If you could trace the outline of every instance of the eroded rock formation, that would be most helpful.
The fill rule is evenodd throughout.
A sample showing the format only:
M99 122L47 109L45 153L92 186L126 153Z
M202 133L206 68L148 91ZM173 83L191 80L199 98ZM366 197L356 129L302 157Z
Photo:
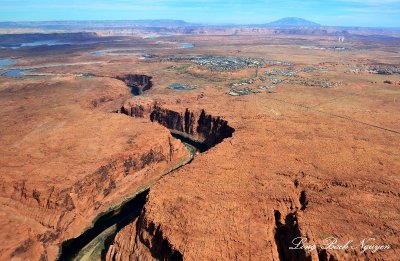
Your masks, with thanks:
M234 132L233 128L229 126L227 121L222 119L222 118L207 114L204 109L194 112L187 108L182 112L167 108L153 100L147 99L137 99L126 102L120 111L125 114L134 117L149 118L152 122L156 122L169 129L173 134L182 136L204 145L204 151L219 143L225 138L231 137Z
M195 146L199 148L209 149L219 143L224 139L232 136L234 129L228 125L228 122L220 118L209 115L203 110L197 113L195 113L186 108L183 113L170 109L164 108L156 102L148 99L135 99L125 103L120 112L133 117L148 118L153 122L157 122L170 130L172 133L189 142L196 142L203 146ZM162 226L152 221L146 213L146 206L139 217L119 231L115 237L107 252L106 260L179 260L183 260L183 254L171 244L166 236L164 236Z
M173 260L178 261L183 260L183 255L179 250L175 249L164 235L160 225L156 225L151 221L147 220L146 211L145 208L138 219L126 226L117 234L113 243L109 248L106 257L107 261L138 260Z
M122 81L131 89L131 93L136 96L142 94L143 92L151 89L153 85L151 79L153 78L150 76L138 74L127 74L125 75L118 76L115 78Z
M170 132L161 126L124 116L120 114L108 113L120 97L130 97L129 92L111 80L101 80L68 79L56 80L42 84L40 79L34 79L27 86L20 84L1 91L3 101L12 100L17 104L25 104L25 96L28 91L31 99L29 106L11 110L6 105L0 112L6 127L2 128L1 143L13 147L12 151L5 146L0 149L0 182L1 226L6 232L2 233L5 238L13 232L13 240L2 239L1 260L8 260L14 258L37 260L41 258L52 260L56 259L60 243L68 239L76 237L91 226L96 217L121 203L124 199L158 180L162 175L192 159L187 148L178 140L171 137ZM94 109L90 104L91 100L106 94L110 99ZM81 92L78 87L82 82L90 92ZM44 94L52 96L43 100ZM49 111L42 109L52 107Z

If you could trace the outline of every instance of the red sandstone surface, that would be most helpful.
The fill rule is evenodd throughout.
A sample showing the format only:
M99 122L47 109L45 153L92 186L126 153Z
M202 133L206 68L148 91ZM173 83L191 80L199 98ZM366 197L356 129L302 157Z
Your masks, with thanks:
M334 40L328 38L309 37L303 41L286 36L279 38L240 36L181 36L170 40L196 43L195 50L160 48L153 51L159 56L205 54L232 55L290 61L296 69L308 66L324 67L323 71L300 73L306 79L326 78L341 85L328 88L285 82L268 91L256 89L258 85L268 85L254 76L255 68L232 71L215 71L187 62L147 62L127 55L94 57L82 51L76 51L63 62L76 63L82 60L99 63L80 64L64 67L41 68L37 71L65 75L22 79L0 78L1 123L0 172L0 260L56 260L62 242L80 235L90 226L97 216L149 186L150 191L140 216L119 230L106 250L104 259L109 260L352 260L397 260L400 255L400 181L399 177L400 161L400 87L394 84L385 84L383 80L400 81L398 74L386 76L366 73L348 73L347 66L362 63L400 63L399 57L391 59L389 53L399 52L398 47L374 48L367 53L356 48L365 46L355 41L350 52L301 49L300 46L310 42L327 43ZM192 162L163 177L170 170L186 162L191 155L181 141L172 137L169 129L199 141L210 140L210 149L196 155ZM153 85L140 96L132 97L129 89L123 82L111 77L129 74L152 76ZM228 84L254 78L249 87L260 92L244 96L230 96ZM323 240L331 237L337 238L340 245L352 240L355 249L339 250L322 250ZM288 250L294 237L306 237L309 245L318 247L314 251ZM389 245L391 249L361 252L360 241L370 238L378 245ZM34 61L61 61L58 56L45 53L44 57L27 57L23 62L28 64ZM175 82L199 86L191 91L175 91L168 87ZM234 128L234 132L221 139L215 139L226 127ZM87 78L72 76L82 72L92 73L100 77ZM284 66L263 66L261 72ZM131 39L124 44L130 47L134 44Z
M13 236L8 232L2 234L1 260L17 256L23 259L36 259L47 256L54 260L58 254L58 244L64 240L79 235L87 227L98 214L119 203L126 197L131 196L156 180L170 169L188 156L188 152L180 142L172 138L167 130L155 124L138 119L129 118L122 114L111 113L110 108L118 108L120 100L130 96L128 88L116 80L91 80L67 78L41 80L26 80L12 84L3 83L1 87L2 114L1 145L1 227L6 230L11 229Z

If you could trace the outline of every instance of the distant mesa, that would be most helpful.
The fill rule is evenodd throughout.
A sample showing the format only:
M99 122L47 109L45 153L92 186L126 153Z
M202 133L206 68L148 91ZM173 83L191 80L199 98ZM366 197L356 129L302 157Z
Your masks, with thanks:
M266 24L267 26L274 27L320 27L321 25L317 23L300 18L292 17L286 17L288 18L283 18L279 20Z
M195 26L198 24L190 23L186 22L182 20L176 20L161 19L157 20L107 20L89 21L91 20L83 21L34 21L12 22L0 22L0 28L4 29L27 28L33 29L52 30L88 30L111 29L141 28L154 28L158 27L167 28L174 28Z

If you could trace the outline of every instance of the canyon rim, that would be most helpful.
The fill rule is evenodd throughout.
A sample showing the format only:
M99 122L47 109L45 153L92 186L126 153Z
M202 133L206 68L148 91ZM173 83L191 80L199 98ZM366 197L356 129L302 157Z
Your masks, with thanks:
M398 0L380 4L351 1L332 1L330 9L362 7L389 14L378 22L393 24L356 26L348 19L349 26L323 25L327 20L316 17L316 22L294 17L258 20L260 11L273 7L279 16L287 7L280 6L282 1L255 4L220 1L166 1L148 3L120 1L83 1L80 8L58 1L52 3L15 3L0 11L0 81L0 260L251 260L301 261L378 260L399 260L400 249L400 32L388 11L397 12ZM297 7L299 12L308 7L322 8L316 1L307 1L307 5ZM77 10L85 10L91 19L79 19ZM130 10L138 19L126 19L122 10ZM169 10L174 19L164 19L159 10ZM236 24L226 17L247 17ZM205 11L204 22L196 21L197 14ZM58 22L48 14L48 10L60 15ZM350 9L359 23L363 21L354 9ZM12 14L22 21L5 21ZM321 9L334 22L335 16ZM236 7L241 9L241 15L231 8Z

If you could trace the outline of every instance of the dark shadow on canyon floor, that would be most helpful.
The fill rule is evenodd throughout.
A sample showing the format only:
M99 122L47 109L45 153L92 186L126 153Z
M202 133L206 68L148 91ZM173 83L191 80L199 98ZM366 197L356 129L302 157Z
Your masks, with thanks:
M148 189L135 196L135 197L124 204L121 207L111 211L101 216L94 222L93 227L87 230L82 234L76 238L70 239L62 243L61 249L61 253L58 260L62 261L67 260L73 260L80 251L106 229L114 225L117 225L117 231L118 231L139 216L141 212L146 201L147 194L149 193L149 189Z

